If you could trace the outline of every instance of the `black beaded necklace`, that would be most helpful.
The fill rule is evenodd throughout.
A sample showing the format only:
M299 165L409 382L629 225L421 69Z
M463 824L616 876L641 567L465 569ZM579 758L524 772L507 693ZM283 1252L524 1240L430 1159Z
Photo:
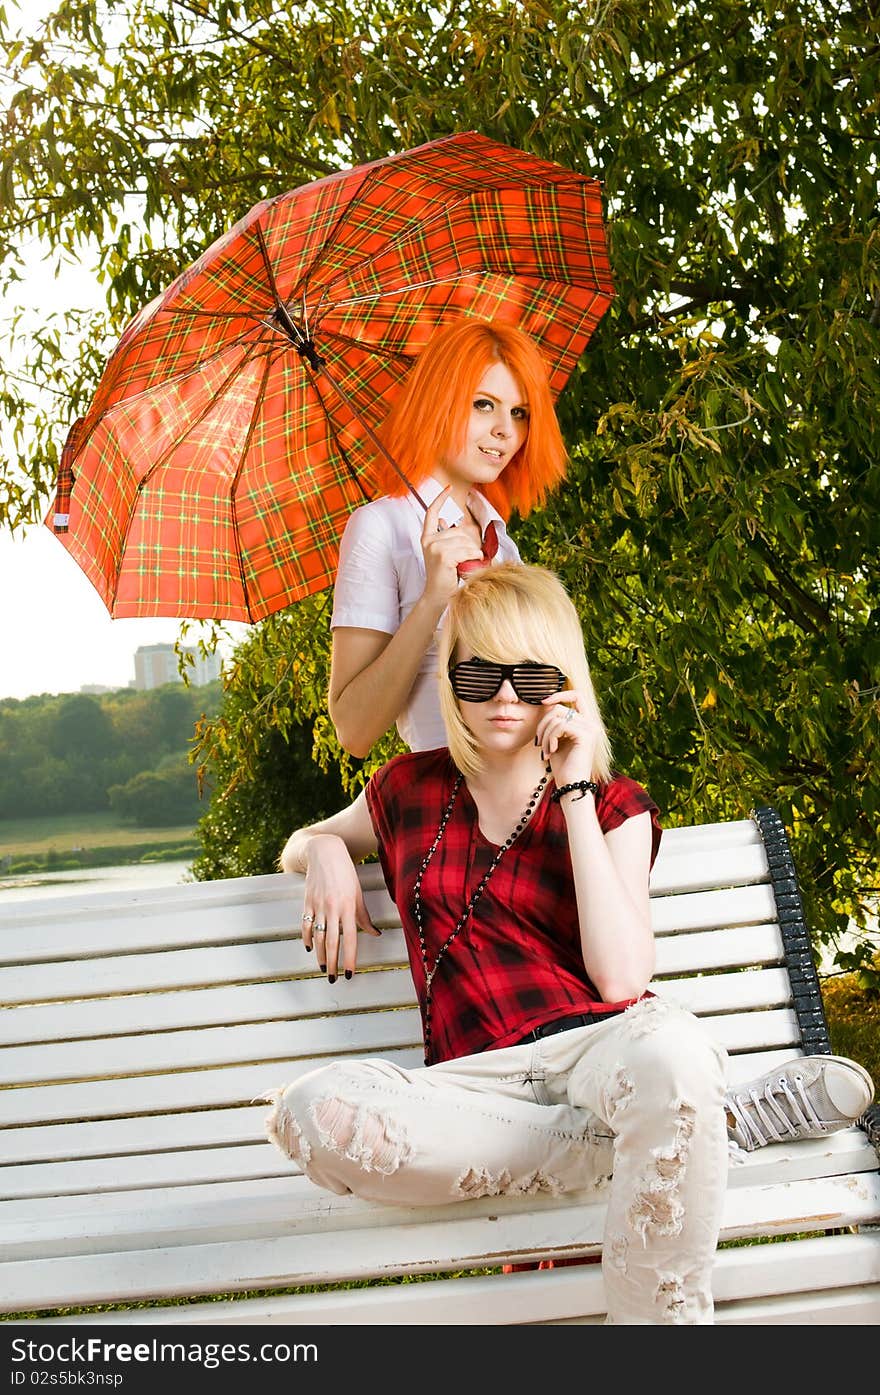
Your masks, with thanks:
M416 924L421 958L425 974L426 984L424 1008L424 1029L425 1065L430 1064L432 984L443 956L464 927L500 860L526 826L548 780L550 765L536 787L515 828L497 852L475 891L470 898L463 914L438 951L433 967L429 969L420 892L423 876L442 839L464 777L462 773L458 774L448 803L441 818L437 833L419 869L414 888L413 913Z

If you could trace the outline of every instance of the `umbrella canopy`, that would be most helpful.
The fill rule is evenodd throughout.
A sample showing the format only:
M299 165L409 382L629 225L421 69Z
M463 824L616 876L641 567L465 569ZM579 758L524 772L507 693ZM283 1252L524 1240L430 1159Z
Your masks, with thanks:
M613 296L598 181L468 131L329 176L258 204L128 324L105 367L90 408L72 427L64 447L54 508L46 520L117 617L160 616L255 621L333 583L341 534L349 512L369 497L363 475L378 447L375 434L412 362L438 327L464 314L518 325L541 345L558 394Z

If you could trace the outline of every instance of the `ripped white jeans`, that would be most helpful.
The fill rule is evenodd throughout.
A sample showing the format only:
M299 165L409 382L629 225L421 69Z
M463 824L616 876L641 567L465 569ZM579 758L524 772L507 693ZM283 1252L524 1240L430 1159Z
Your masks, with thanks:
M337 1061L317 1068L276 1093L267 1126L270 1139L318 1185L334 1192L395 1204L430 1205L490 1195L579 1190L609 1186L602 1264L610 1324L712 1324L711 1279L727 1178L728 1146L723 1102L727 1057L692 1014L654 997L603 1023L572 1029L537 1041L409 1070L383 1060Z

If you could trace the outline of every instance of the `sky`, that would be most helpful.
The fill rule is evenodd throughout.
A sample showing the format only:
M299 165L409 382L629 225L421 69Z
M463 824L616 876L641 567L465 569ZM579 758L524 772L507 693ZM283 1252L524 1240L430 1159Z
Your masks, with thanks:
M40 524L14 534L0 523L0 698L23 698L36 694L78 692L83 686L126 687L134 677L134 652L142 645L177 641L182 623L175 619L112 619L94 588L49 529ZM86 255L81 262L69 262L56 273L37 245L28 251L29 276L18 288L14 300L0 298L0 326L20 303L37 312L76 308L97 310L106 302L93 265ZM29 0L28 5L10 5L10 12L26 13L30 22L51 11L55 0ZM231 623L224 627L230 637L221 644L220 654L228 655L249 627ZM193 646L204 631L196 624L190 624L184 643ZM58 425L59 444L63 444L69 424L69 414L60 413ZM4 94L0 83L0 108Z

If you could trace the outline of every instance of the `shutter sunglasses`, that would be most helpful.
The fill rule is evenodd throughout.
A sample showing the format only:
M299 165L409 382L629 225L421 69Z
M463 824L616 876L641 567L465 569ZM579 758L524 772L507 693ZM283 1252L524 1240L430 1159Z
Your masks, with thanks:
M485 702L496 695L505 679L509 680L518 698L529 704L538 705L547 697L561 690L566 684L566 676L555 666L533 662L504 664L473 658L450 667L448 671L453 691L459 700L471 702Z

